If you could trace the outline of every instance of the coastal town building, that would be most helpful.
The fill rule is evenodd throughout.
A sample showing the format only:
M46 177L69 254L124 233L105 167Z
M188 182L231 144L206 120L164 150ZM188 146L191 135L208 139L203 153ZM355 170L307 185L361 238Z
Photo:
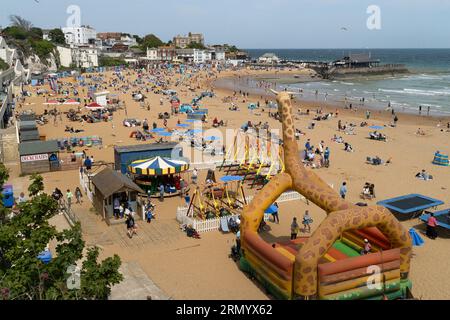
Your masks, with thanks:
M259 56L258 62L262 64L277 64L281 61L280 60L274 53L265 53L265 54L260 57Z
M173 38L173 44L178 48L184 49L188 46L193 43L198 43L196 44L204 45L204 38L203 34L199 33L193 33L189 32L187 36L184 36L178 35Z
M103 33L98 33L97 36L97 40L101 40L101 42L107 46L113 47L114 45L119 44L124 45L130 47L137 46L137 40L133 37L128 34L125 34L117 32L107 32Z
M177 54L174 46L163 46L162 47L154 48L147 48L147 50L146 59L152 61L173 61L176 57Z
M70 47L62 46L56 46L59 53L61 66L69 68L74 66L76 67L85 68L98 67L98 49L92 46L74 46Z
M226 59L226 53L224 49L219 49L215 48L211 53L212 53L212 60L221 61L225 61Z
M97 33L95 29L89 26L82 26L78 27L68 27L62 28L66 40L66 44L73 45L86 45L94 42L97 37Z

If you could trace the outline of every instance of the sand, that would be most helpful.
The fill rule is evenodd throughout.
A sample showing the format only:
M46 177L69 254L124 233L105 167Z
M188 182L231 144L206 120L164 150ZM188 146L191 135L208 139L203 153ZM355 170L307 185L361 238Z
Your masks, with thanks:
M296 102L296 108L315 110L319 106L332 112L339 108L339 118L317 122L314 130L306 129L315 113L308 116L296 116L295 127L307 133L302 136L299 145L302 149L307 137L316 146L322 139L331 151L331 164L329 168L314 169L316 173L337 190L344 180L348 183L348 197L351 202L361 202L359 195L365 182L375 183L377 199L367 202L374 205L376 201L412 193L419 193L449 202L450 168L431 165L435 150L450 154L450 134L437 127L438 118L399 114L399 125L395 128L387 128L382 131L388 138L388 142L380 142L367 139L370 128L355 127L356 136L337 132L337 121L359 124L363 120L365 109L361 108L356 112L342 109L340 105L326 105L322 102L312 102ZM203 234L200 240L189 239L179 230L180 236L168 241L148 245L137 237L124 245L120 237L125 233L124 226L109 227L92 211L90 203L86 201L80 206L75 208L89 227L83 229L85 241L90 244L100 243L103 257L118 253L124 261L137 261L153 281L173 299L263 299L270 298L253 282L243 274L228 256L234 237L217 231ZM115 113L113 122L103 122L94 124L69 122L65 117L54 126L52 118L38 130L49 139L65 137L99 135L103 140L103 148L86 148L87 155L93 155L96 161L114 162L113 146L143 143L129 137L132 128L127 128L122 125L123 118L149 119L150 126L154 120L161 128L163 120L157 120L157 113L170 111L168 100L164 96L164 106L159 106L159 99L163 96L151 93L145 94L152 110L143 109L131 99L130 92L138 90L132 87L126 94L113 88L106 88L126 103L127 117L124 110ZM447 276L447 264L450 260L449 239L440 237L436 240L429 240L424 235L425 245L419 248L414 247L410 278L413 282L413 292L417 297L425 299L447 299L450 295L450 280ZM205 72L200 72L194 79L177 88L182 103L189 103L197 93L213 88L217 97L204 99L201 104L209 109L210 121L216 116L228 122L228 128L239 128L246 120L268 122L272 128L281 128L281 123L267 116L267 110L259 116L247 109L248 102L265 102L260 96L252 96L244 103L239 99L239 112L228 111L229 103L221 102L224 97L232 95L230 91L218 88L213 83L216 77L208 77ZM280 203L280 225L269 223L271 227L270 235L266 235L268 240L282 239L289 234L289 225L295 215L299 220L307 208L314 219L313 232L326 214L318 207L299 201ZM144 231L152 232L159 225L175 225L175 209L184 203L179 197L157 205L158 218L151 227L141 222L140 227ZM78 171L44 173L46 188L49 193L56 185L62 190L69 188L73 190L78 186ZM50 107L43 105L44 97L28 97L21 110L33 109L38 114ZM274 70L262 71L241 70L222 72L219 77L258 75L269 77L274 74ZM28 177L19 177L18 166L10 166L12 172L10 180L15 186L17 194L26 189ZM389 112L374 112L368 121L369 125L386 125L392 120ZM372 166L365 163L366 156L377 156L383 159L392 158L392 163L387 166ZM330 141L334 134L342 135L356 150L352 153L344 152L343 145ZM420 169L425 169L435 177L433 181L422 181L413 177ZM404 222L405 228L416 227L421 230L423 224L416 220ZM86 132L75 134L64 132L65 124ZM167 122L170 128L175 128L177 117L173 117ZM425 136L416 136L418 126L426 132ZM180 75L170 75L171 87ZM136 74L130 71L127 80L136 80ZM57 106L62 112L74 107ZM188 90L188 85L197 88L195 93ZM290 74L300 74L299 70L291 70ZM180 121L185 120L185 115L179 115ZM27 88L33 93L37 88ZM256 190L247 190L248 195ZM112 75L108 74L107 79L111 79Z

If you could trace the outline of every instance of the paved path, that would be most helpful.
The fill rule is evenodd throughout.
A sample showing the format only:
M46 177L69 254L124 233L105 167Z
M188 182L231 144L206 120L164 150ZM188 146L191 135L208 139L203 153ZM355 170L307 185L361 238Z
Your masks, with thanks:
M168 300L169 296L158 287L155 284L146 274L138 263L133 261L128 263L123 263L119 270L120 270L125 279L120 283L111 288L110 300L148 300L149 298L152 300Z
M147 246L157 246L173 244L185 235L180 231L178 223L174 220L154 220L149 224L141 220L137 220L138 229L137 234L131 239L127 236L125 223L117 225L107 226L105 222L97 215L93 212L85 208L74 206L72 207L81 223L83 234L87 236L88 240L88 245L99 245L103 246L115 244L125 249L133 248L134 249L143 249Z

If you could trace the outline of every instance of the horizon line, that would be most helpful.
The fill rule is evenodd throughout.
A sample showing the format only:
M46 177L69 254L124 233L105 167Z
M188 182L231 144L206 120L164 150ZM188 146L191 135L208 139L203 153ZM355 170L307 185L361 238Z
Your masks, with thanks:
M345 48L312 48L314 47L308 48L245 48L243 47L240 49L245 50L449 50L450 48L450 47L427 47L423 48L405 47L384 47L364 48L360 48L356 47L352 48L351 47Z

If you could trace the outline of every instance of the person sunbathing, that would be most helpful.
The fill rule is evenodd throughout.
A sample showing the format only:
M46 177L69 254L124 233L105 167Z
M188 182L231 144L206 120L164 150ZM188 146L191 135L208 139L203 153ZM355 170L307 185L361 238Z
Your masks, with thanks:
M416 135L420 135L425 136L426 135L424 131L420 128L419 127L416 133Z
M344 141L342 137L342 136L337 137L335 134L334 137L333 136L332 141L336 142L337 143L344 143Z
M345 145L344 151L351 152L353 152L354 151L352 147L349 143L345 142L344 146Z
M425 169L424 168L421 172L417 173L415 177L419 179L427 181L433 179L433 176L427 173Z

